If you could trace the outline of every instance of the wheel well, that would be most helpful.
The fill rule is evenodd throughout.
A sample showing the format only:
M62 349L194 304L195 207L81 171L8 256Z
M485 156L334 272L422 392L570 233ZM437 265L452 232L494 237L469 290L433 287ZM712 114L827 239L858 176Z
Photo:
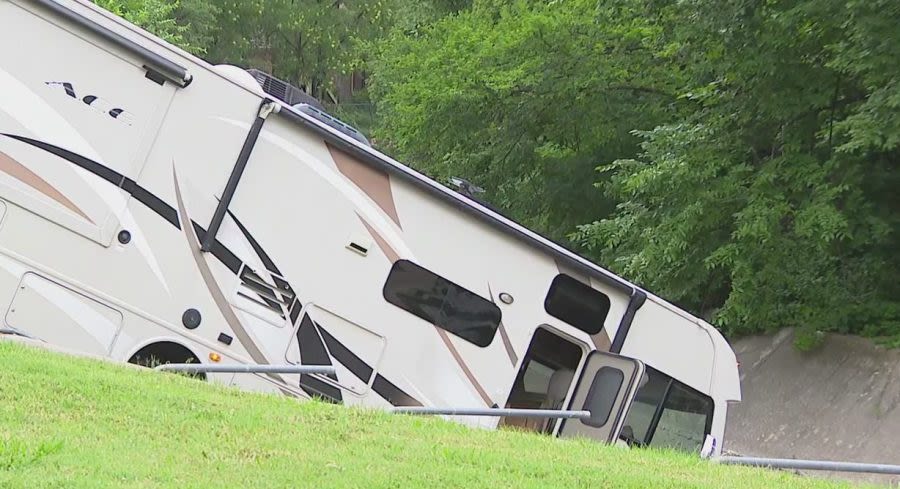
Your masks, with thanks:
M173 363L201 363L199 359L193 352L183 345L169 341L162 341L149 344L137 351L127 362L151 368L159 365ZM197 373L188 375L204 380L206 379L206 373Z

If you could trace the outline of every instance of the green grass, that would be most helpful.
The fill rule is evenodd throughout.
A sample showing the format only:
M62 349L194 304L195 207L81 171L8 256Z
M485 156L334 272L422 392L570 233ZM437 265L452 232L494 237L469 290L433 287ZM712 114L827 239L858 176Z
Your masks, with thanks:
M476 430L433 418L402 416L245 392L208 385L179 376L55 354L0 340L0 488L92 488L115 487L142 488L311 488L354 487L565 488L644 487L803 488L848 487L838 483L792 476L782 472L715 465L694 456L646 450L627 450L584 441L562 440L519 432Z

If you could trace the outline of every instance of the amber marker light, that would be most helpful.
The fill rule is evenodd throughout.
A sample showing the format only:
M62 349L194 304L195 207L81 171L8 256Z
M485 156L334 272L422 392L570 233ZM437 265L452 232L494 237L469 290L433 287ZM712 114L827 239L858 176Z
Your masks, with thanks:
M209 359L213 362L218 362L221 360L221 356L219 354L215 352L211 352L209 355Z

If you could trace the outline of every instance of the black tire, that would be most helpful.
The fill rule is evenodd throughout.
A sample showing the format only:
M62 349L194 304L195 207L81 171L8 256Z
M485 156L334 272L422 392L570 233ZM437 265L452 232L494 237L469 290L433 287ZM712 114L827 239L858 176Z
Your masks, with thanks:
M144 366L149 368L153 368L159 365L174 363L200 363L199 358L187 348L177 343L167 342L159 342L150 344L142 348L129 359L128 363ZM206 381L206 373L182 373L184 375Z

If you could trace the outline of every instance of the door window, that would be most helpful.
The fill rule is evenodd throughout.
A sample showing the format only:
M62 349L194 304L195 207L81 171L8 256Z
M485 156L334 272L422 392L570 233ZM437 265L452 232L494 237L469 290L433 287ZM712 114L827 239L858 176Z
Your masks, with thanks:
M559 433L561 437L586 437L609 443L618 436L624 413L628 410L644 371L644 365L638 360L602 351L592 351L588 357L582 370L575 390L569 403L569 409L590 411L590 418L563 420Z
M582 347L543 328L537 328L519 371L506 405L507 408L544 409L562 409L583 353ZM555 418L527 418L507 417L501 420L501 425L518 427L545 433L552 433L557 421Z

